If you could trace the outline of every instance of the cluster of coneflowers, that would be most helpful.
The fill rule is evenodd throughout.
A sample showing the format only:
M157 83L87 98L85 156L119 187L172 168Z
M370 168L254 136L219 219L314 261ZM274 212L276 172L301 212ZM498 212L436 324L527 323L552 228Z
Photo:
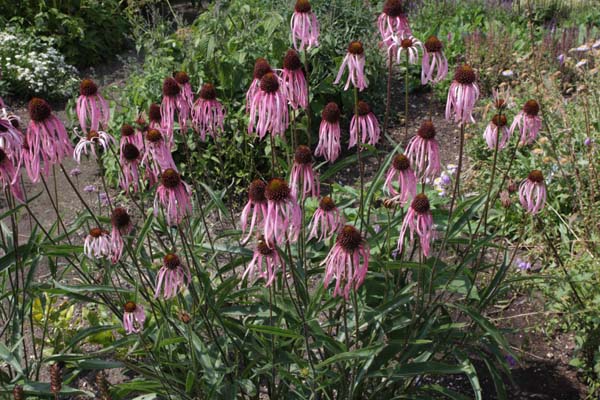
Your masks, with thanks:
M225 111L212 84L204 82L195 100L189 76L181 70L163 81L161 104L152 104L146 115L141 114L133 124L123 124L117 156L114 138L107 132L110 116L109 106L92 80L84 79L81 83L76 112L82 134L74 148L62 122L52 114L51 106L44 99L34 98L29 103L30 122L24 135L19 129L19 120L4 111L0 118L0 180L16 199L24 201L19 184L22 165L33 183L48 176L53 167L72 155L79 164L83 156L100 156L99 152L113 152L119 160L121 188L128 193L155 187L154 214L163 215L168 225L179 225L192 213L191 188L182 178L172 157L176 135L186 135L190 125L204 142L207 136L215 137L224 130ZM335 280L334 296L342 295L345 299L364 282L369 266L370 251L361 229L346 223L343 211L337 208L331 196L323 196L310 147L297 145L289 179L275 177L267 181L256 179L248 187L248 201L241 214L241 228L244 243L257 236L254 255L243 274L243 278L263 279L268 287L280 272L285 276L285 263L280 254L282 248L297 241L302 233L304 200L310 197L318 199L318 207L310 220L307 239L333 243L322 264L325 268L324 286ZM306 110L309 106L309 83L299 52L318 46L319 24L308 0L297 0L291 21L292 43L295 49L285 55L282 69L274 69L263 57L256 60L251 84L246 95L246 111L249 117L248 132L262 139L268 135L284 138L290 122L289 110ZM396 252L402 253L407 232L411 243L418 237L422 256L429 257L435 229L429 198L422 192L418 194L418 182L433 182L441 173L439 146L433 121L426 120L409 141L405 152L394 156L383 186L393 203L400 207L408 206L400 229ZM387 55L396 62L421 63L423 84L435 84L447 78L448 68L441 41L433 35L423 43L413 36L401 0L387 0L377 23ZM497 151L506 147L515 130L519 130L521 144L528 144L535 140L541 127L538 102L529 100L510 125L504 112L511 104L508 91L494 91L496 112L483 134L487 145ZM128 249L124 239L133 229L132 218L125 208L111 204L111 232L100 226L91 229L84 242L85 255L93 260L107 259L116 264ZM456 69L448 94L445 118L462 126L474 123L473 110L479 95L476 72L466 63ZM167 300L175 297L188 286L192 279L190 271L173 252L165 255L155 283L155 297ZM333 164L341 153L340 107L332 101L323 108L316 155ZM369 86L365 71L365 49L360 41L351 41L334 82L338 85L346 74L344 90L364 91ZM381 133L378 121L368 104L357 98L349 132L349 147L378 144ZM536 169L520 184L519 193L521 205L532 215L544 207L546 191L542 173ZM130 300L124 305L123 324L127 333L139 332L145 321L144 308Z

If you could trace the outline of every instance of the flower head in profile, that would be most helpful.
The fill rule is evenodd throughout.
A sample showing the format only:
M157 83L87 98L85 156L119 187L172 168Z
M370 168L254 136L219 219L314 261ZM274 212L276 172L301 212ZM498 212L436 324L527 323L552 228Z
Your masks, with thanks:
M120 183L121 188L125 191L129 191L131 187L135 193L139 190L139 183L140 183L138 167L142 159L142 155L138 147L131 143L127 143L122 147L120 155L120 161L122 172Z
M248 128L248 133L256 132L261 140L268 132L273 136L283 136L289 124L289 117L286 97L281 85L280 79L274 72L268 72L261 78L259 88L253 97L250 106L250 113L249 117L250 121Z
M341 112L337 104L333 102L329 102L322 111L322 119L319 130L319 139L317 148L315 150L315 155L324 157L326 161L333 163L338 157L341 151L341 147L340 138L341 134L340 123Z
M507 117L503 114L496 114L491 120L487 126L485 130L483 135L486 142L489 148L493 150L497 147L501 150L505 148L510 138L510 130L507 124Z
M281 75L282 88L285 93L290 106L295 110L300 107L304 109L308 108L308 87L304 71L303 70L301 60L295 50L289 50L286 54L283 63L283 68Z
M446 56L444 55L442 42L435 36L431 36L425 41L424 46L425 50L423 53L422 62L421 83L424 85L430 82L433 84L438 83L444 79L448 73L448 62Z
M300 145L296 149L294 156L294 162L292 168L290 180L291 194L296 198L301 197L303 198L308 195L315 197L318 197L320 193L320 184L318 174L315 173L313 169L313 164L312 153L309 147L304 145ZM299 191L299 186L301 190Z
M414 168L418 177L423 178L435 179L441 173L441 167L439 151L439 144L435 138L436 134L436 129L431 121L427 120L422 123L415 136L409 141L406 151L406 155L410 161L410 163Z
M172 226L177 225L187 216L191 214L192 210L191 197L191 189L188 184L183 181L179 173L175 169L169 168L162 172L159 185L156 191L154 203L154 212L156 217L161 209L164 211L167 224Z
M138 149L142 149L144 146L143 138L143 134L141 130L136 129L131 125L126 123L122 125L120 131L121 135L119 148L122 153L123 147L127 144L131 144L135 145ZM150 128L153 129L161 129L159 128Z
M258 57L255 62L253 72L253 78L249 88L248 89L246 95L246 112L249 113L252 104L255 96L258 92L260 88L261 79L268 73L272 73L273 71L269 63L265 58Z
M24 138L18 127L20 123L18 119L11 118L11 115L0 116L0 145L13 161L15 164L19 164L22 156L22 150Z
M80 84L80 95L77 100L76 105L76 112L81 128L84 133L88 133L88 124L91 131L99 131L107 128L110 117L110 109L107 102L99 92L96 83L90 79L83 79Z
M543 208L545 204L547 196L547 191L542 172L539 170L532 170L527 177L521 184L519 188L519 199L521 204L527 213L534 214L534 215L540 212Z
M511 95L510 90L510 86L504 83L497 87L492 89L494 104L495 109L500 112L510 108L514 107L514 102Z
M108 258L112 252L110 235L107 231L98 227L90 229L89 233L86 237L84 243L84 253L88 258L93 259L97 259Z
M117 263L121 258L124 246L123 235L126 235L130 233L133 227L131 218L127 210L121 207L117 207L112 210L111 219L112 228L110 237L111 243L111 260L113 264Z
M361 234L356 228L350 225L346 225L340 231L337 237L336 242L321 265L325 266L324 286L327 287L332 279L336 280L333 296L343 295L347 301L351 290L357 290L362 284L367 274L370 254L368 246Z
M416 176L410 165L410 160L404 154L398 154L395 157L388 171L384 185L384 189L389 195L393 196L393 200L403 206L411 199L415 197L417 188ZM398 189L393 186L396 181Z
M263 233L264 238L267 243L279 244L287 240L294 242L297 240L300 232L302 220L302 212L295 196L292 195L291 190L285 180L278 178L272 178L266 185L264 194L267 201L267 208L264 223Z
M247 234L243 240L243 243L247 242L256 227L257 229L263 223L267 212L267 200L265 196L266 183L259 179L252 181L248 189L248 201L241 213L241 223L242 235Z
M149 129L146 133L146 151L142 162L147 168L152 168L154 172L154 175L158 176L160 172L168 168L177 169L170 150L161 131L157 129Z
M123 326L125 330L126 334L139 333L143 328L146 317L145 315L144 308L140 305L132 301L127 301L124 306L123 321Z
M399 37L405 35L410 35L412 32L407 18L402 0L386 0L381 14L379 15L377 23L380 34L385 46L389 47L391 41L391 37L395 36Z
M217 98L217 94L214 85L205 82L200 91L199 97L194 104L192 110L192 122L195 129L200 135L201 140L205 142L207 133L214 139L218 133L224 130L225 109L221 103Z
M388 48L388 53L389 57L395 57L398 64L402 63L402 57L405 52L407 55L409 64L416 65L419 59L419 52L423 53L423 46L420 41L411 35L406 35L398 36L394 35L388 39L389 44Z
M365 101L358 101L357 111L353 116L350 125L350 133L349 148L356 146L360 137L362 144L367 143L371 145L376 145L380 138L380 129L379 124L375 115L371 110L370 106Z
M333 235L340 230L345 220L342 214L331 197L325 196L319 201L319 206L315 211L309 225L310 234L308 239L316 238L319 241L330 239Z
M179 257L176 254L170 253L163 257L163 264L158 273L154 298L158 298L162 294L162 298L166 300L174 298L178 293L186 288L191 281L191 275L188 267L182 264Z
M295 6L294 11L290 23L292 35L292 41L294 48L298 51L308 50L319 45L318 40L320 32L320 28L319 23L315 15L312 11L309 0L297 0Z
M264 279L266 283L266 286L270 286L274 281L280 268L285 275L285 265L282 261L275 246L266 242L264 238L260 237L255 248L252 260L251 260L243 274L242 280L248 278L254 281L260 278Z
M153 103L149 107L148 111L148 115L149 123L148 124L149 128L156 128L154 129L162 128L162 119L161 108L159 104Z
M173 74L173 77L179 86L180 90L181 97L187 102L190 108L194 101L194 96L190 81L189 75L183 71L178 71Z
M453 118L456 123L463 124L474 123L475 121L472 114L475 104L479 97L480 92L478 87L476 74L473 68L466 64L457 68L452 82L449 89L445 113L445 119L451 121Z
M417 194L413 200L406 214L402 224L397 248L399 252L402 252L406 231L409 230L410 238L410 242L413 242L415 234L418 236L422 253L425 257L429 257L431 242L434 236L434 224L429 201L425 194Z
M20 173L19 169L14 166L13 161L9 155L4 149L0 148L0 184L4 190L9 187L12 194L15 198L21 202L24 202L24 197L19 183Z
M365 65L365 57L363 44L359 41L353 41L349 44L347 52L340 67L339 71L333 84L339 84L345 71L348 68L348 77L343 90L348 90L351 84L360 91L364 90L368 86L364 71Z
M96 150L96 146L99 146L103 152L107 150L110 145L115 142L114 138L109 134L103 131L89 130L86 135L81 137L78 143L75 147L73 154L74 160L79 164L81 161L81 156L83 155L87 156L89 152L95 157L97 157Z
M510 128L511 134L512 135L517 127L518 127L520 134L520 144L531 144L536 140L542 125L542 121L539 116L540 108L539 103L535 100L529 100L524 105L521 111L516 115Z
M177 114L180 132L183 133L187 130L187 120L189 120L191 105L185 96L181 86L175 78L169 77L163 81L163 97L160 108L162 128L165 129L169 136L173 135L175 119L175 115Z

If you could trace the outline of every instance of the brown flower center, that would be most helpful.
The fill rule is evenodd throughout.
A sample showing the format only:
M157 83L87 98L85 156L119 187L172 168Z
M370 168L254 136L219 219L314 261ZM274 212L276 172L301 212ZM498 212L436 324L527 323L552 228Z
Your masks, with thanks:
M174 78L178 84L183 85L187 83L189 83L190 79L187 73L183 71L179 71L174 74Z
M128 137L134 135L135 132L133 126L132 126L129 124L124 124L121 128L121 135L125 137Z
M341 113L339 108L337 104L333 102L329 102L324 108L322 112L322 118L326 121L330 123L334 123L334 124L339 122Z
M431 139L435 138L436 132L436 131L435 127L431 121L424 121L421 125L417 132L418 135L424 139L430 140Z
M425 41L424 45L427 51L427 52L432 53L439 52L443 49L443 45L442 43L436 36L432 35Z
M527 115L532 116L537 116L540 110L539 103L535 100L528 100L523 107L523 110Z
M157 103L152 103L149 108L148 115L151 122L160 123L162 118L160 109L160 105L156 104Z
M167 188L171 189L175 188L180 184L181 180L180 174L172 168L167 168L169 169L164 170L161 175L161 181L163 186Z
M178 256L172 253L168 253L170 254L165 255L163 260L164 262L165 267L166 267L171 270L173 270L177 268L180 264L180 260Z
M269 93L276 93L279 88L279 82L277 77L274 73L270 72L268 72L261 78L260 83L260 87L262 91Z
M94 228L90 229L89 234L91 236L94 238L97 238L101 236L104 232L101 228L95 227L97 228Z
M352 252L357 249L358 249L362 242L362 237L360 233L357 229L350 225L345 225L342 229L338 235L336 241L342 248L348 252Z
M328 196L324 196L319 202L319 206L323 211L328 212L334 210L336 207L336 205L332 198Z
M454 76L454 80L461 84L467 85L472 84L476 81L476 75L474 70L470 65L464 64L457 68Z
M383 12L387 15L391 17L397 17L403 14L404 12L403 5L401 0L387 0L384 5L383 10Z
M297 52L291 49L289 50L288 50L284 58L283 65L285 69L293 71L300 69L302 66L302 64Z
M29 113L32 120L38 122L42 122L49 118L52 111L50 105L44 100L40 98L32 98L29 103L28 108Z
M150 129L146 134L146 138L149 142L153 143L157 143L161 141L162 139L162 135L160 131L156 129Z
M309 147L304 145L299 145L296 149L294 158L296 163L299 164L310 164L312 161L312 153Z
M402 171L406 170L410 168L410 163L408 158L403 154L399 154L394 158L392 166L398 171Z
M357 105L357 109L359 117L360 116L364 116L368 115L371 111L371 109L367 102L361 101L359 101Z
M413 44L413 40L410 38L406 38L401 40L401 47L405 49L406 49L410 48Z
M169 97L176 97L180 92L180 88L177 82L174 78L168 77L163 82L163 95Z
M310 0L297 0L295 6L295 11L301 13L307 13L311 11L311 5L309 1Z
M254 67L253 76L254 79L262 79L263 76L267 73L272 72L270 65L266 59L262 58L258 58L255 63Z
M118 207L113 210L111 217L111 221L114 226L119 229L125 228L129 226L131 222L131 218L128 213L124 208Z
M542 183L544 179L542 172L539 170L534 170L529 173L528 178L531 181L537 183Z
M128 161L134 161L138 159L140 155L139 149L133 144L131 143L126 143L122 148L122 153L124 158Z
M501 110L505 108L506 108L506 101L503 99L498 99L495 103L495 105L496 109Z
M272 178L266 186L265 191L265 198L270 201L279 202L288 199L290 194L290 189L286 181L280 178Z
M212 100L216 99L217 95L215 87L210 83L205 83L202 87L199 95L201 99L208 100Z
M364 48L362 42L358 41L353 41L349 44L348 48L348 52L355 55L360 55L364 53Z
M94 81L90 79L83 79L80 84L80 95L87 96L92 96L97 94L98 88Z
M130 313L134 312L137 308L137 307L136 303L132 301L129 301L125 303L124 308L125 312Z
M272 254L273 254L274 250L273 248L269 247L268 243L266 242L262 236L258 240L256 248L262 255L268 256Z
M416 212L422 214L428 212L430 209L430 204L427 196L426 195L421 193L422 194L417 194L413 200L411 206Z
M496 114L492 119L492 123L498 127L503 127L507 125L507 117L504 115Z
M252 181L248 189L248 197L252 202L257 203L263 202L266 200L265 195L266 183L259 179L255 179L257 180Z
M94 130L90 130L87 134L86 137L88 141L98 140L99 136L98 132Z

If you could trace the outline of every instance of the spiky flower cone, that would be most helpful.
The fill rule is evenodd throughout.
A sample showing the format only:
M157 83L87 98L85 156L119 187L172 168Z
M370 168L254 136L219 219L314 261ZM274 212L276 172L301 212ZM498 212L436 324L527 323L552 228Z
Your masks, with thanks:
M59 394L62 388L62 369L60 364L56 363L50 366L50 391L54 394L56 399L58 399Z

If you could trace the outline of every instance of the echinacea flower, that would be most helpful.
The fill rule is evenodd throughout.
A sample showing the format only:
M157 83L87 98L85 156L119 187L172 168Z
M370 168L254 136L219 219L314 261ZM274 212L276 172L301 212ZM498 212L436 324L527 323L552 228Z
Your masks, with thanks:
M289 50L286 55L283 62L283 69L281 75L282 88L291 107L295 110L300 107L304 109L308 108L308 87L305 75L303 70L301 61L297 53L293 50Z
M24 138L18 128L19 123L17 119L11 119L7 114L6 118L0 116L0 145L16 164L18 164L21 158L22 147Z
M423 53L423 46L420 41L411 35L398 36L394 35L390 39L390 43L388 47L388 53L389 57L395 57L398 64L402 63L402 55L406 52L409 64L415 65L418 63L419 55L419 51Z
M267 201L267 209L264 221L263 235L266 242L270 243L278 244L288 240L294 243L297 239L301 228L302 218L301 209L296 199L292 194L290 189L286 181L280 178L272 178L266 185L264 194Z
M319 23L314 13L312 12L309 0L297 0L295 6L294 12L291 19L290 23L292 35L292 42L296 51L301 51L310 49L319 45L318 41L320 28Z
M432 180L436 178L441 173L441 168L439 152L439 144L435 138L436 130L432 122L427 120L423 122L417 132L417 135L410 139L406 151L406 156L409 158L410 162L419 178L428 178Z
M249 88L248 89L246 95L246 112L249 113L252 103L253 105L255 95L257 94L260 89L261 80L264 76L264 75L273 71L270 65L266 59L260 57L256 59L253 71L253 78Z
M507 119L505 115L501 114L496 114L490 121L485 130L483 135L486 142L489 148L494 150L497 146L499 150L505 148L510 138L510 130L507 124Z
M89 130L85 136L80 137L80 139L74 150L73 155L74 160L80 165L82 155L87 156L89 151L94 157L97 157L96 150L96 144L102 148L102 151L106 151L112 142L114 144L114 138L109 134L103 131Z
M333 163L338 157L341 151L341 145L340 140L341 132L339 123L341 114L340 110L337 104L333 102L329 102L324 108L322 112L322 119L319 130L319 140L317 148L315 150L315 155L324 157L326 161Z
M267 201L265 195L266 183L259 179L252 181L248 189L248 201L241 213L241 225L242 235L246 234L246 228L248 227L248 232L246 236L242 241L243 244L249 239L255 228L262 224L267 213ZM250 225L248 226L248 221L250 214L252 215L250 219Z
M334 233L338 232L344 223L345 220L342 214L331 197L325 196L319 201L319 206L316 210L310 222L309 227L310 233L308 239L317 238L318 241L327 240L331 238Z
M180 91L182 99L187 102L190 108L191 108L194 101L194 96L190 82L190 79L187 73L183 71L178 71L174 73L173 77L180 87Z
M185 133L187 126L187 120L189 117L191 105L190 105L185 97L179 84L174 78L168 77L163 81L163 97L160 108L160 112L162 119L162 126L171 140L174 129L175 113L177 113L180 132Z
M290 179L291 194L296 198L301 197L303 198L307 195L311 195L314 197L318 197L320 193L320 184L318 175L313 170L313 165L312 153L309 147L304 145L301 145L296 148ZM301 190L299 194L299 188L301 185Z
M365 64L365 57L363 44L359 41L353 41L349 44L347 52L343 60L336 78L334 84L339 84L346 68L348 69L348 77L343 90L348 90L351 84L360 91L364 90L368 86L364 72Z
M144 308L132 301L127 301L124 306L123 321L123 326L125 330L126 334L139 333L143 328L144 323L146 318Z
M154 212L156 217L158 215L161 205L165 212L166 221L168 225L178 225L186 216L190 215L192 211L191 198L191 189L188 184L183 181L179 173L171 167L162 172L160 179L160 183L157 189L154 204Z
M378 18L378 27L380 34L385 46L389 47L392 36L400 36L412 34L407 17L404 10L403 4L401 0L387 0L384 4L383 11Z
M130 233L133 227L130 215L123 207L117 207L112 210L111 219L112 228L110 238L111 236L111 247L112 251L111 260L113 264L117 263L121 258L124 246L124 242L122 236Z
M541 129L542 123L541 119L538 114L540 110L539 103L534 100L529 100L524 105L521 111L516 115L510 128L511 136L517 126L520 132L520 144L530 144L536 140L538 134Z
M346 225L341 230L336 238L336 242L325 259L321 264L325 266L324 286L326 289L332 279L336 280L333 296L343 295L347 301L349 297L350 290L357 290L362 284L367 274L370 254L368 246L361 234L354 226Z
M63 162L64 157L72 155L73 149L69 137L65 128L61 121L53 115L50 105L44 100L39 98L34 98L30 100L28 107L31 120L30 120L23 146L23 159L29 176L33 183L39 182L40 176L40 171L45 176L49 175L52 165ZM43 170L39 167L43 161Z
M192 111L192 122L195 129L199 132L201 140L205 141L207 132L214 140L217 136L218 132L224 130L225 111L223 106L217 99L217 94L214 85L205 82L200 91L199 97L194 104Z
M532 170L527 177L521 184L519 188L519 200L524 209L529 213L534 215L540 212L543 208L545 204L547 196L547 193L543 175L540 170Z
M264 279L267 287L273 283L279 269L281 269L283 274L285 274L285 265L282 261L275 246L264 241L262 237L258 241L252 259L245 270L242 276L242 281L247 277L253 281L260 278Z
M269 132L273 137L278 135L283 136L289 124L289 117L286 97L281 87L279 78L273 72L269 72L264 75L260 81L260 86L253 98L250 107L248 133L256 132L261 140Z
M380 129L379 124L375 115L371 110L370 106L365 101L358 101L357 111L353 116L350 125L350 136L348 149L357 145L358 139L360 134L362 144L367 143L371 145L376 145L380 138Z
M84 243L84 253L88 258L96 260L109 257L112 253L111 242L110 236L108 232L98 227L90 229L89 233L86 237Z
M83 79L80 84L80 95L77 100L76 107L76 112L81 128L84 133L88 133L88 122L90 130L95 131L99 131L107 128L110 117L110 109L107 102L98 91L98 86L90 79Z
M500 86L492 89L493 98L494 102L494 106L498 111L502 111L508 108L512 108L514 106L514 102L511 95L510 90L510 86L506 84L501 84Z
M448 62L443 51L443 45L439 39L435 36L431 36L425 41L424 46L425 50L423 53L422 62L421 83L424 85L430 82L433 84L440 82L448 75Z
M417 183L416 176L410 165L410 160L404 154L398 154L395 157L387 173L384 185L384 189L389 195L393 196L393 200L403 206L411 199L415 197L417 189ZM394 186L394 181L397 182L398 190Z
M22 202L24 201L24 197L19 184L19 171L13 164L11 158L6 151L0 148L0 184L4 190L7 186L10 188L11 192L15 198Z
M162 128L162 118L161 109L160 105L156 104L157 103L152 103L149 107L148 111L149 127L150 128L158 129Z
M122 172L120 183L121 188L125 191L129 191L129 187L133 189L133 192L137 192L139 188L139 173L138 169L140 161L143 159L139 149L133 144L127 143L121 148L120 161L120 165Z
M123 148L126 144L130 144L135 145L138 149L142 149L144 147L143 136L142 132L140 130L136 130L132 125L126 123L122 125L120 132L121 132L120 145L120 150L122 153Z
M143 161L147 168L152 168L157 176L162 170L170 168L177 170L170 150L167 143L166 143L162 134L158 129L149 129L146 134L146 150ZM152 159L148 159L150 155Z
M425 257L429 257L431 244L434 234L434 226L433 217L430 208L430 204L427 196L421 193L416 195L411 204L406 214L402 224L397 248L399 252L402 252L407 229L409 230L411 243L414 239L414 234L418 235L422 253Z
M158 273L154 298L158 298L162 294L162 299L167 300L174 298L178 293L186 288L191 281L191 274L188 267L182 264L179 257L176 254L170 253L163 257L163 264Z
M476 74L471 66L464 64L456 69L454 77L449 89L445 113L445 119L451 121L453 118L456 123L463 124L474 123L475 121L472 115L473 110L480 93L479 88L476 82Z

